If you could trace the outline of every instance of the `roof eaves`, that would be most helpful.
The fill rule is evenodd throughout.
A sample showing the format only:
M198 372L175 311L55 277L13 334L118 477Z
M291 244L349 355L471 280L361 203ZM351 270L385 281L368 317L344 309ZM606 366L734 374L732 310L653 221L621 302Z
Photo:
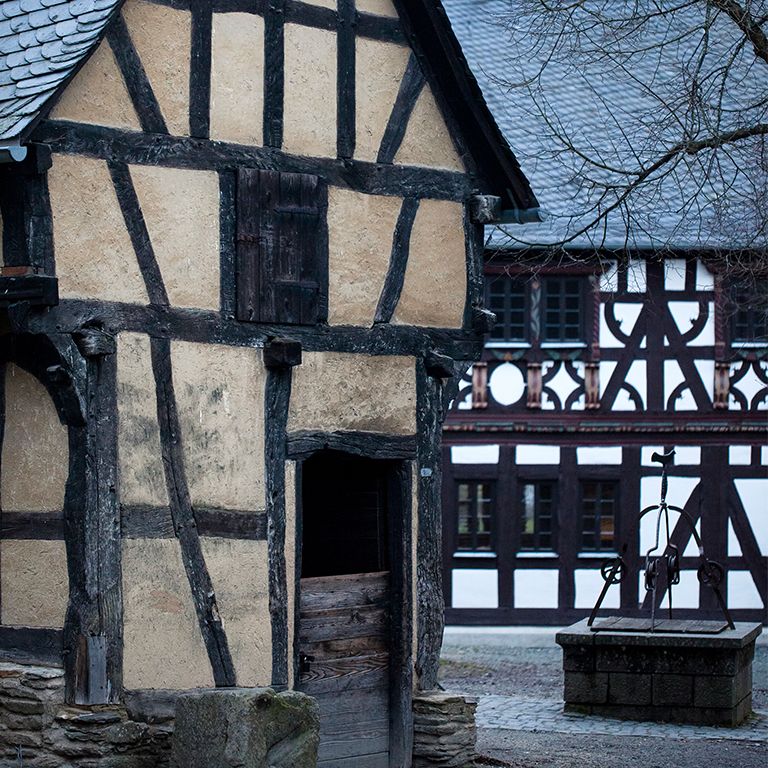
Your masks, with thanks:
M501 195L506 216L513 221L538 221L539 204L513 152L486 103L481 89L469 66L440 0L393 0L402 20L406 33L421 57L432 80L436 83L445 102L462 131L464 140L494 194Z

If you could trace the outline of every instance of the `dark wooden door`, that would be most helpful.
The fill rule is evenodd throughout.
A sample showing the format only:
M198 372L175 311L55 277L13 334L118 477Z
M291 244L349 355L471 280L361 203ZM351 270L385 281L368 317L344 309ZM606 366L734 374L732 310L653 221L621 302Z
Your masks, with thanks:
M387 463L327 450L308 459L302 467L301 568L298 638L298 688L319 701L321 727L320 768L391 768L391 692L392 602L390 577L388 487L392 467Z
M321 736L319 767L389 768L389 686L390 668L389 645L389 574L381 572L302 579L300 606L300 690L316 698L320 706Z

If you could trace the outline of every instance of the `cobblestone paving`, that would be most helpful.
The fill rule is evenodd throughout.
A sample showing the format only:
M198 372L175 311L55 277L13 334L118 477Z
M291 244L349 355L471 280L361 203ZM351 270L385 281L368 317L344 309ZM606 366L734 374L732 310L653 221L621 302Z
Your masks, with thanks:
M759 713L742 727L735 729L714 727L628 722L593 716L566 714L562 712L562 653L554 641L555 630L474 630L467 628L450 628L446 633L441 662L441 684L448 689L478 698L478 751L492 759L486 765L502 765L514 768L746 768L766 768L768 764L768 636L760 637L753 667L753 704Z
M643 736L674 739L726 739L742 741L768 742L768 713L758 712L745 724L738 728L733 728L622 721L594 716L564 713L561 701L547 699L541 700L509 696L488 695L479 697L477 723L480 728L568 734L616 736Z

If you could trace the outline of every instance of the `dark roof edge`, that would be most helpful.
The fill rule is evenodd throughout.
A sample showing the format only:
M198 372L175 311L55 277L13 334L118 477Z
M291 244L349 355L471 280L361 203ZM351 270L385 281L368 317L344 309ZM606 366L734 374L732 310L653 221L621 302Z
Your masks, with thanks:
M527 179L487 105L479 85L470 69L447 15L440 0L393 0L400 16L407 35L417 51L423 52L430 77L437 85L443 100L462 131L464 141L478 166L482 176L490 185L489 191L502 197L503 208L524 211L538 209L539 205Z

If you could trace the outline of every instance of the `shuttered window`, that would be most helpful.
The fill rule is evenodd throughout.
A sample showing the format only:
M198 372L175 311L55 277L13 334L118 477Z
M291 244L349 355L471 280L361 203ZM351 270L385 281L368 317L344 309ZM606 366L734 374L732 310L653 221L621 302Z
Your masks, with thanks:
M309 325L327 320L328 262L327 225L327 184L319 177L306 174L283 173L270 170L240 169L238 173L237 206L237 318L242 321Z

